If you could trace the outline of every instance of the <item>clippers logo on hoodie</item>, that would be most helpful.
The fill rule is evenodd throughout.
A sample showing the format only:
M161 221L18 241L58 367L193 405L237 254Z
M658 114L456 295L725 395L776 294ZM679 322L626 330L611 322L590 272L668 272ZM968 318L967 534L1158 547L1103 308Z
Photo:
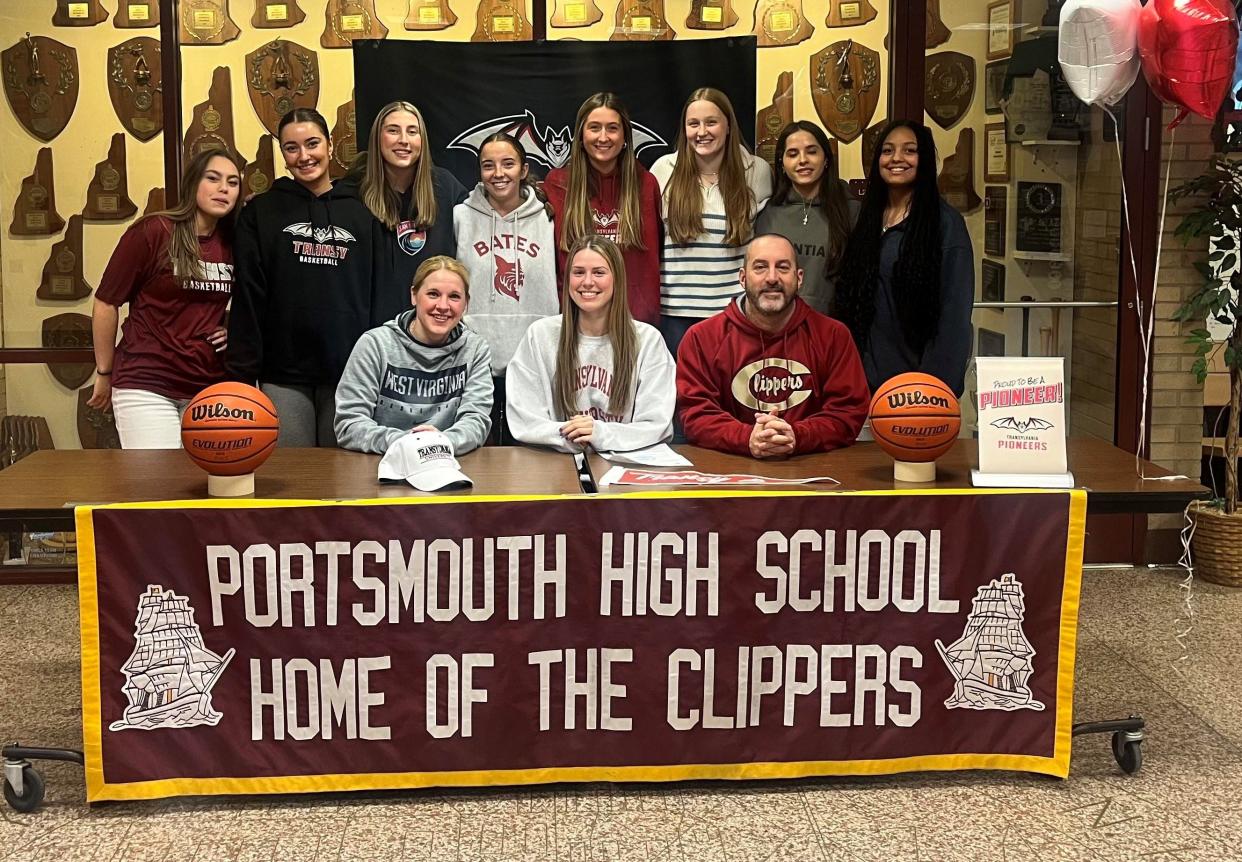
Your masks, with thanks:
M306 240L296 239L292 240L293 250L300 262L324 265L337 266L339 261L345 259L349 249L342 243L355 242L355 237L349 231L337 226L317 227L308 222L292 223L284 228L283 232Z
M733 378L731 390L736 400L747 407L760 412L791 409L810 398L813 386L812 374L809 368L796 360L784 359L762 359L742 367Z

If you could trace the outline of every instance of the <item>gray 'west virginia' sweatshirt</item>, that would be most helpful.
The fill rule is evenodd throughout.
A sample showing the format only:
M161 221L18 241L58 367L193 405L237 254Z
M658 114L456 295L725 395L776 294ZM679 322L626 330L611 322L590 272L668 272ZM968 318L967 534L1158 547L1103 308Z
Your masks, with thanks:
M430 425L445 433L459 456L482 445L490 431L493 394L490 351L486 339L459 323L444 345L435 346L419 342L409 333L414 311L410 309L393 320L362 335L353 350L337 387L335 429L340 447L382 455L394 441L418 425Z

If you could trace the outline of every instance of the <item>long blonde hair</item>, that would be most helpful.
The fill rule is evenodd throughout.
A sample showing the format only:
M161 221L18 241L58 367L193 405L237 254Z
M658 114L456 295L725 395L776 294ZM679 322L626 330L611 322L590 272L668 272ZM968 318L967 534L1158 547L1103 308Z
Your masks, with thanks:
M575 403L576 382L579 368L579 322L580 310L571 297L569 280L575 256L582 250L591 250L604 257L613 276L613 294L608 313L608 335L612 349L613 359L608 411L613 414L624 415L633 403L635 385L634 368L637 363L638 343L636 328L629 307L624 260L617 244L603 237L592 235L578 240L567 253L561 301L562 322L558 344L556 368L553 383L553 405L560 420L567 420L578 412Z
M585 124L590 113L600 107L615 111L621 119L624 141L616 169L620 171L620 194L618 204L617 244L623 248L645 249L641 226L641 195L639 167L634 152L632 124L626 107L613 92L600 92L589 97L580 107L575 120L575 130L571 147L565 206L558 246L563 251L595 232L590 200L593 171L582 140Z
M696 101L708 101L720 110L728 124L728 134L724 147L724 157L719 171L718 184L725 205L726 219L725 244L739 246L748 241L753 231L752 212L756 202L746 176L746 149L732 104L724 92L706 86L692 92L683 107L678 135L676 162L665 193L668 230L671 238L676 244L685 245L692 242L703 233L703 197L694 152L686 136L685 123L689 107Z
M363 202L376 218L390 230L395 230L406 214L400 212L400 196L388 183L380 142L384 122L390 114L401 110L413 114L417 119L422 142L421 152L416 165L412 191L412 219L418 228L429 228L436 222L437 210L433 181L433 165L428 131L421 112L412 103L398 100L389 103L380 110L373 123L369 134L360 189Z
M237 156L224 148L212 147L198 152L185 166L180 180L177 206L151 214L148 218L163 217L172 224L168 244L169 265L177 281L201 280L204 276L201 263L201 255L196 223L198 187L203 178L212 159L218 156L227 159L238 169L239 178L238 199L230 211L216 222L216 230L221 230L226 241L231 242L241 201L241 176L244 172L245 165Z

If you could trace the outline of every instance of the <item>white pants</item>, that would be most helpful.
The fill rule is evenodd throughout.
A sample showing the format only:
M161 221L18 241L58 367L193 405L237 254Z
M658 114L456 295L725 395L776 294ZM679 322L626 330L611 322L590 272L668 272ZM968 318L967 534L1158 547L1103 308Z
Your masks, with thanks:
M190 400L175 400L146 390L113 388L111 396L115 422L123 449L181 449L181 416Z

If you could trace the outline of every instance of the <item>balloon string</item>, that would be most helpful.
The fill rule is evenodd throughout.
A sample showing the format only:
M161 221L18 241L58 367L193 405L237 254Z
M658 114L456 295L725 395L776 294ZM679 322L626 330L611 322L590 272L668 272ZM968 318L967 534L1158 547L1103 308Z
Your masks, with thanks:
M1184 525L1179 536L1183 551L1178 563L1186 574L1178 584L1181 595L1181 604L1178 616L1174 622L1174 638L1180 650L1178 657L1172 663L1173 670L1184 679L1191 660L1191 640L1197 615L1194 587L1194 564L1192 550L1193 537L1197 523L1191 515L1191 511L1197 503L1191 502L1184 511Z

